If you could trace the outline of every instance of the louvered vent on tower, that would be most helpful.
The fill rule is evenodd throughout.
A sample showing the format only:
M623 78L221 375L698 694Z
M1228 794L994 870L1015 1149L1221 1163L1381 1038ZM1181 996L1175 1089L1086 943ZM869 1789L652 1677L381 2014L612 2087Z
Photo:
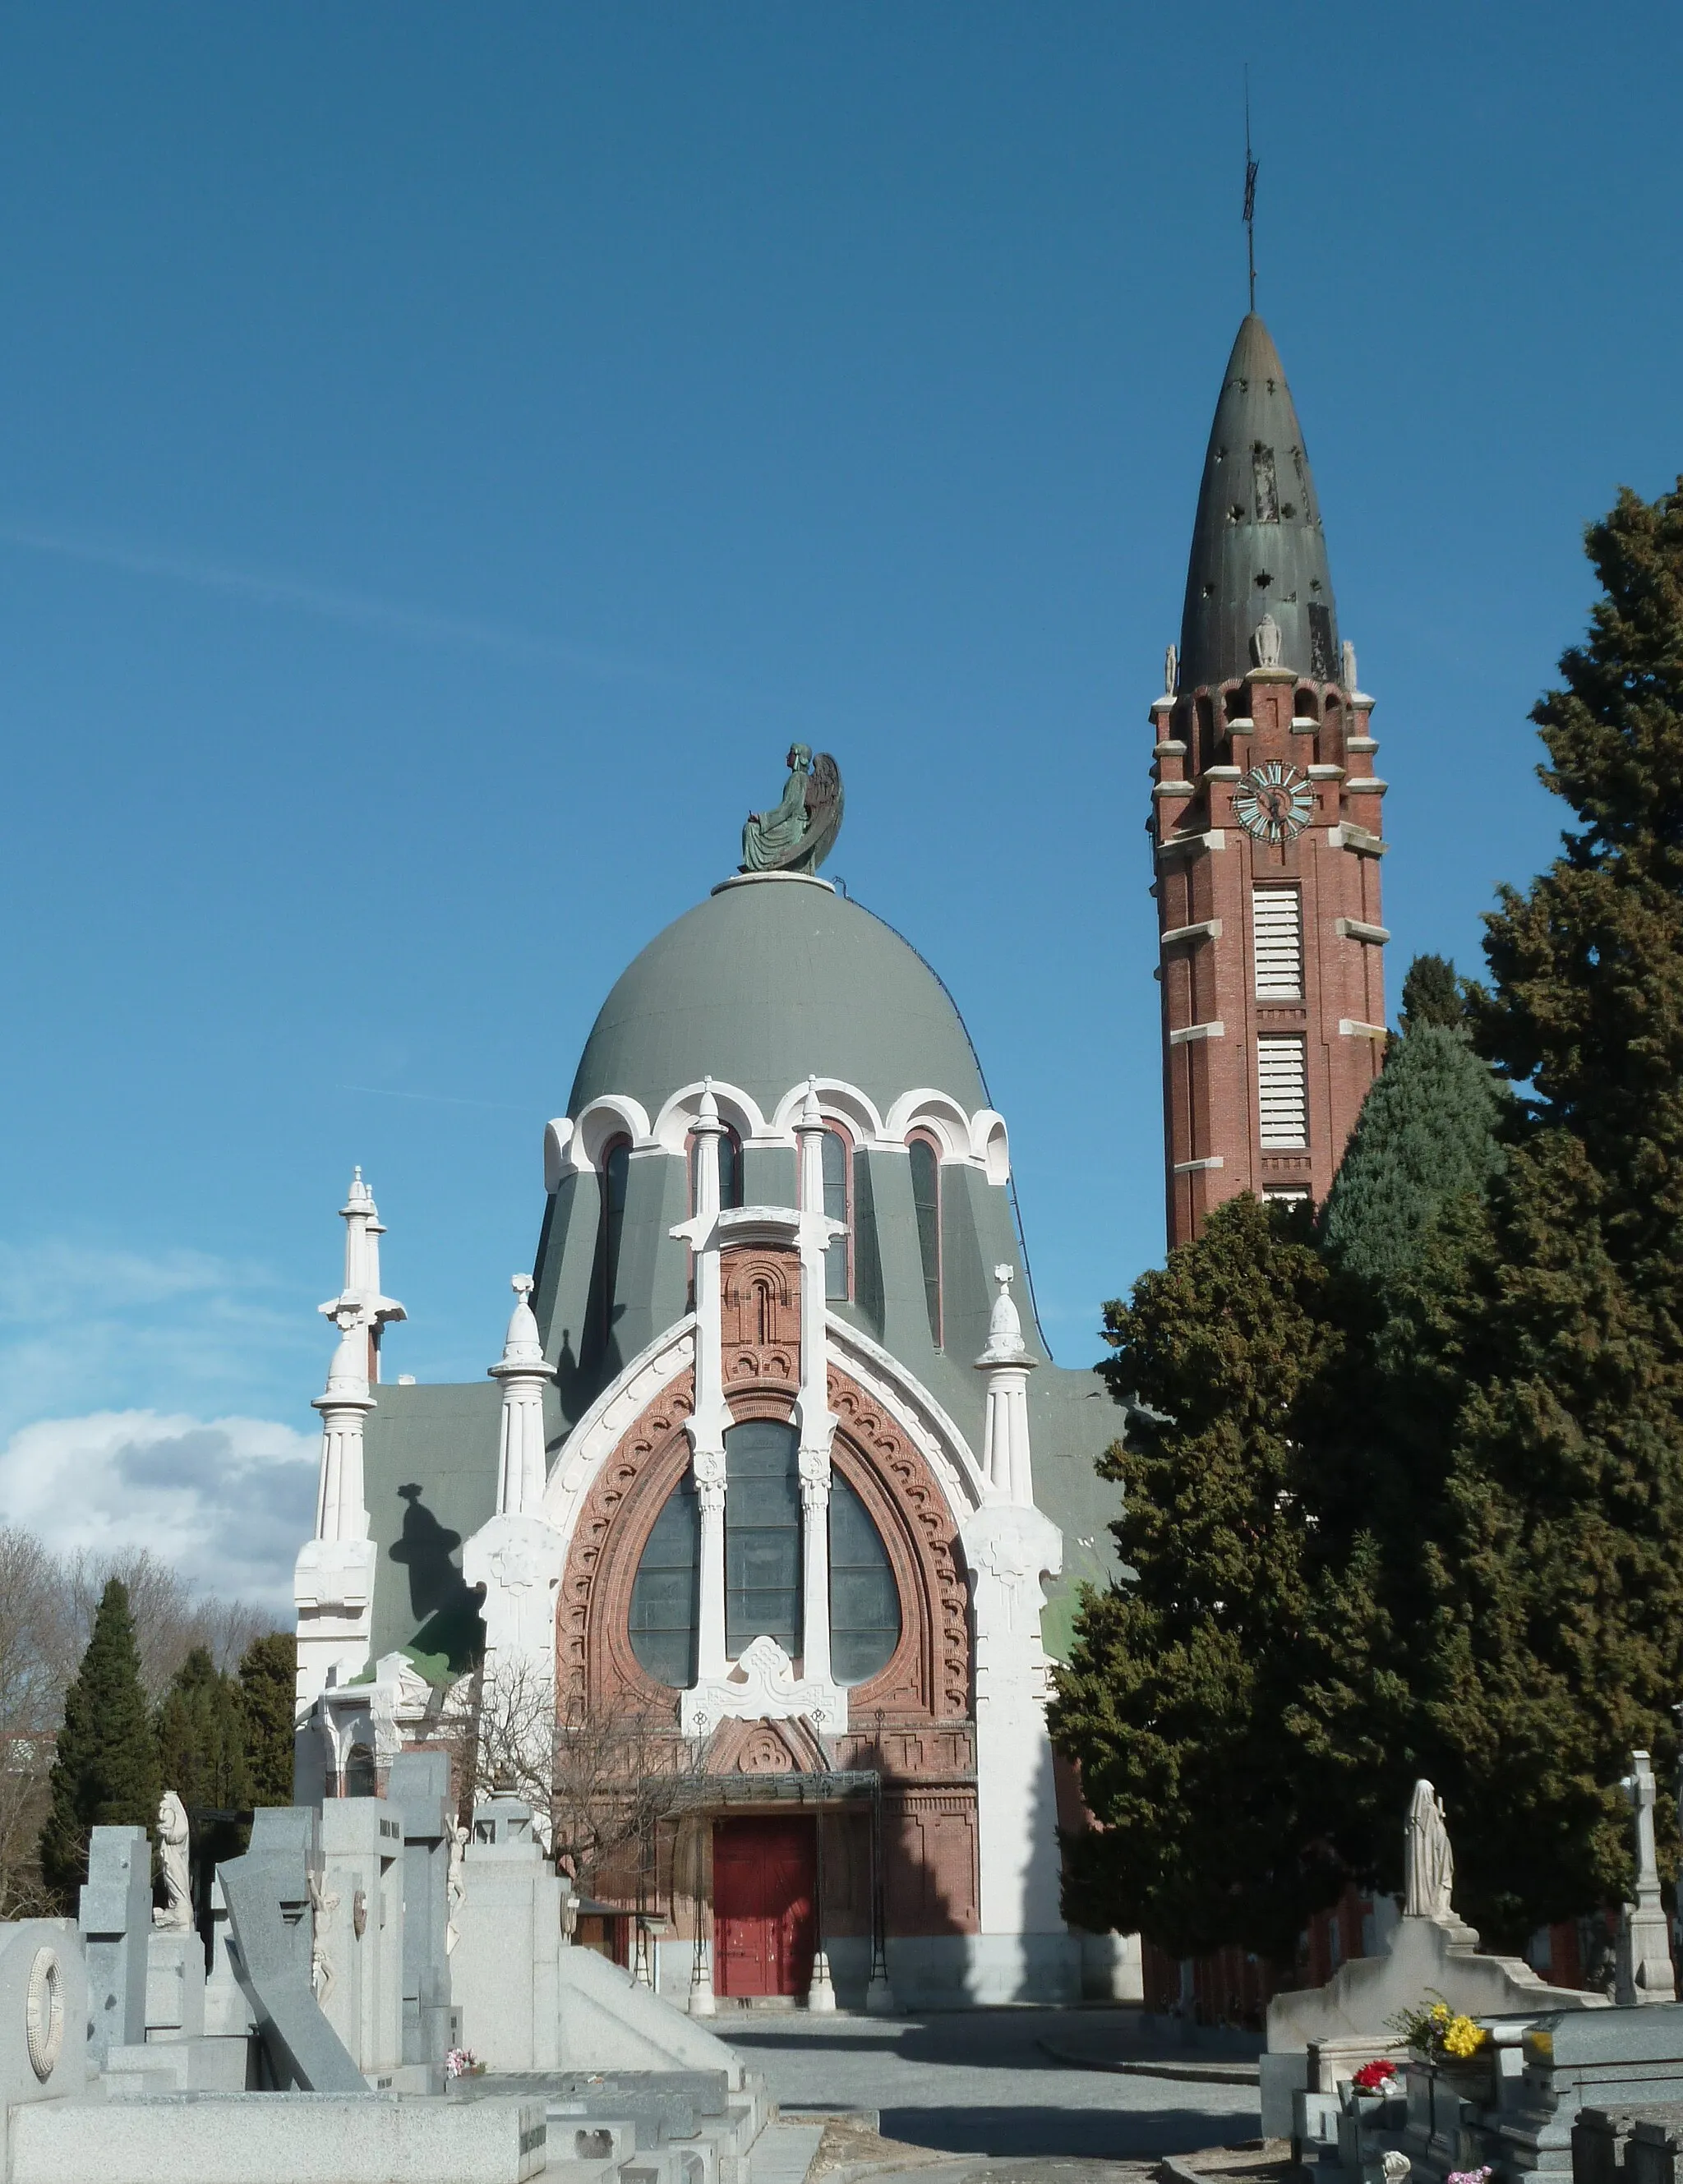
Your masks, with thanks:
M1256 999L1262 1000L1297 1000L1302 995L1302 945L1301 896L1297 889L1269 888L1253 890L1252 901Z
M1257 1044L1260 1112L1260 1143L1262 1149L1301 1149L1307 1143L1307 1099L1305 1041L1301 1036L1260 1036Z

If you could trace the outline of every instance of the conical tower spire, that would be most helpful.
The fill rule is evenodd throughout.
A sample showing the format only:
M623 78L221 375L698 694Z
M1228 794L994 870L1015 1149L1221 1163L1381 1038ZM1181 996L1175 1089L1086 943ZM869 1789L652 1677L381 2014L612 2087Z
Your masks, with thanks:
M1303 436L1278 352L1262 318L1252 311L1242 321L1229 358L1205 460L1188 576L1180 644L1181 690L1237 680L1259 664L1252 638L1267 615L1280 632L1279 665L1320 684L1335 682L1341 671L1335 608L1323 527Z

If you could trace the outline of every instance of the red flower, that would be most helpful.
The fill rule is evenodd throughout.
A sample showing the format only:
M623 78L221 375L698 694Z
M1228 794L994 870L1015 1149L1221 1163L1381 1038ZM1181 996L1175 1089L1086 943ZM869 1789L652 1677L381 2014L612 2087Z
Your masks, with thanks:
M1385 2059L1374 2059L1363 2065L1354 2073L1353 2084L1360 2090L1371 2092L1379 2090L1394 2080L1396 2074L1395 2063Z

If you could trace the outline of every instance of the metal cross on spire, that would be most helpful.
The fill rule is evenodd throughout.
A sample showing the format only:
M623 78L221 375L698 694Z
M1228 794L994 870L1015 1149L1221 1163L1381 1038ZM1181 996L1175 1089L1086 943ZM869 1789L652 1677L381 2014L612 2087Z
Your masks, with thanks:
M1242 215L1247 231L1247 259L1249 281L1249 309L1254 314L1255 306L1256 272L1254 250L1254 215L1258 163L1251 153L1248 74L1248 63L1245 70L1246 173Z

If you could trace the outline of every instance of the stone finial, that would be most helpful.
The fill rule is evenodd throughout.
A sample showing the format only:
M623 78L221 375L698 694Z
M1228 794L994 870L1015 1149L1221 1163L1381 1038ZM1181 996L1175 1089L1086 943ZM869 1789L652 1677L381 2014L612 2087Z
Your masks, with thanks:
M825 1128L817 1095L816 1075L809 1075L804 1099L797 1127L800 1131L822 1130Z
M697 1123L702 1127L716 1127L719 1123L719 1108L713 1089L713 1080L711 1074L705 1078L697 1116Z
M343 1211L348 1213L353 1212L375 1213L371 1191L364 1180L359 1163L354 1167L353 1178L347 1194L347 1203Z
M1010 1292L1014 1270L1008 1262L1001 1262L992 1270L999 1291L991 1310L987 1344L978 1364L1021 1364L1030 1360L1022 1330L1020 1315Z
M1358 678L1356 649L1352 642L1346 639L1341 647L1342 681L1346 690L1354 693L1358 687Z
M522 1273L511 1276L510 1285L517 1299L508 1327L502 1361L506 1365L541 1366L543 1362L539 1332L530 1301L535 1285L532 1275Z
M340 1330L340 1339L330 1363L325 1392L328 1398L365 1399L368 1395L368 1345L363 1312L356 1301L346 1297L339 1301L330 1315Z
M1251 647L1255 665L1261 669L1276 669L1280 666L1282 632L1270 613L1267 613L1253 632Z
M1176 695L1179 671L1178 651L1175 645L1170 644L1165 649L1164 681L1164 697L1172 699Z

